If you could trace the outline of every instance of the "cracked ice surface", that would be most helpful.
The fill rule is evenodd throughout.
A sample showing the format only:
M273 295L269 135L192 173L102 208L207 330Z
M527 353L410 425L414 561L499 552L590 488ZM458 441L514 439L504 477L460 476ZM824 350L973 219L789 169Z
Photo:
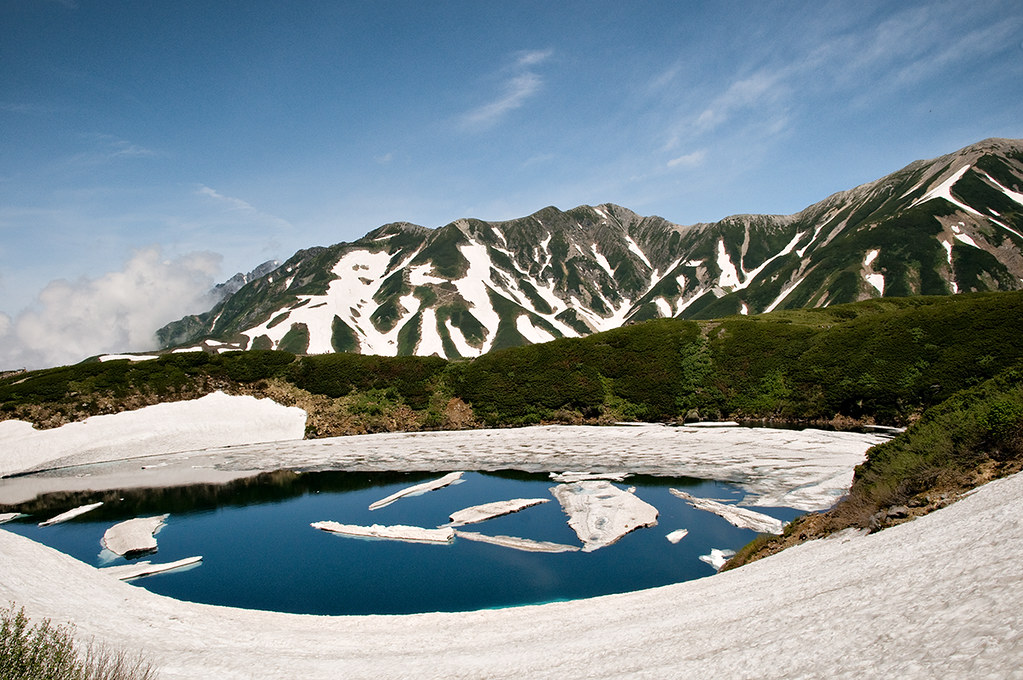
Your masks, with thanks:
M496 517L517 512L526 508L543 503L549 502L549 498L533 498L531 499L518 499L499 501L473 506L454 512L449 516L450 522L448 526L454 527L467 524L478 523Z
M656 525L658 510L629 492L620 489L609 482L601 480L589 480L553 487L551 491L569 517L568 523L583 543L583 552L590 552L614 543L628 533L638 528Z
M734 427L701 428L650 426L543 426L513 429L379 434L234 446L149 456L144 470L134 461L76 467L71 465L44 473L7 479L0 486L0 503L24 502L43 492L168 486L187 483L218 482L251 476L261 471L387 471L516 470L541 473L582 470L713 479L738 485L748 494L742 505L786 506L804 510L825 510L849 489L854 467L863 461L867 448L888 439L880 434ZM8 452L0 435L0 467ZM117 452L106 460L115 461L121 457Z
M169 515L165 514L157 516L142 518L137 518L119 523L107 529L102 538L102 544L113 553L123 556L132 553L150 552L157 550L157 541L155 535L162 527Z
M698 498L677 489L670 488L668 492L686 501L696 509L716 514L738 528L750 529L762 533L769 533L779 535L783 533L783 523L779 520L770 516L743 508L718 502L713 500Z

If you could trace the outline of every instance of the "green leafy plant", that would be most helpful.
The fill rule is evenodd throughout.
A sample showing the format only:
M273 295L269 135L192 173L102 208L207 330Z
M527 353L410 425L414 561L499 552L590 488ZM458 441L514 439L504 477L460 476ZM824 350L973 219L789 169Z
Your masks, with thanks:
M0 611L0 678L7 680L152 680L157 676L153 666L142 657L133 657L92 643L83 649L75 643L72 627L54 626L47 618L33 626L22 608L16 609L12 603L7 609Z

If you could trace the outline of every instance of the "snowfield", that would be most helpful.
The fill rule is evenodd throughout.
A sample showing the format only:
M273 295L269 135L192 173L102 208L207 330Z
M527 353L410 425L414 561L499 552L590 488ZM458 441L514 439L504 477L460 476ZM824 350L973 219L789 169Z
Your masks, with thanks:
M542 426L516 429L374 434L311 440L299 439L305 412L237 397L206 429L191 423L189 414L202 413L199 403L181 404L180 421L166 420L163 411L142 410L109 417L140 438L135 445L128 434L92 427L92 420L34 434L27 443L15 435L5 439L0 427L0 469L14 471L49 469L48 473L18 476L0 482L0 503L24 502L43 492L168 486L187 483L224 482L262 472L285 469L309 471L490 471L506 469L545 473L571 471L617 475L629 473L714 479L736 484L747 492L743 504L817 510L829 507L850 487L854 467L863 461L867 448L884 440L880 435L812 430L644 426ZM224 446L224 429L255 443ZM277 417L290 425L282 432L271 426ZM83 432L101 435L97 442L83 437Z
M0 478L35 469L108 461L236 444L303 439L306 415L302 409L281 406L270 400L215 392L197 400L162 403L135 411L97 416L49 430L37 430L29 423L18 421L0 421Z
M31 618L73 623L77 637L145 653L159 668L161 678L617 678L1020 677L1023 653L1023 474L988 484L957 503L919 519L868 536L847 534L804 544L728 573L660 588L591 599L477 612L358 617L322 617L236 609L180 601L151 593L21 536L0 530L0 602L17 602ZM296 469L497 469L510 465L533 471L669 473L736 481L747 491L749 503L818 505L832 501L877 436L812 431L618 426L609 428L541 427L516 430L397 434L272 443L164 454L94 466L95 459L133 453L128 446L100 448L95 440L73 439L88 454L78 457L60 429L50 432L56 458L48 461L16 447L25 432L0 433L0 464L6 470L80 463L86 465L0 481L0 497L27 493L31 484L70 489L186 478L195 481L285 467ZM252 399L217 413L257 425L257 408L298 423L298 417ZM123 416L121 425L142 438L163 416L148 409ZM196 435L183 411L172 430ZM89 433L115 433L87 425Z
M662 588L577 601L468 613L357 617L314 617L235 609L176 601L119 581L69 557L14 534L0 530L0 601L16 601L31 617L74 622L77 636L145 652L159 667L161 678L513 678L849 678L872 677L917 678L1018 677L1023 664L1023 518L1023 475L992 482L953 506L876 534L810 542L731 572Z

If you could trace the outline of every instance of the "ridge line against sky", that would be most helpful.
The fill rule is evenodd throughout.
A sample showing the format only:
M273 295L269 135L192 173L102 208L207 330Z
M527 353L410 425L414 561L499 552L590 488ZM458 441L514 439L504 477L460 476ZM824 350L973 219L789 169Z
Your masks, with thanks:
M308 2L293 6L270 2L95 3L84 0L9 0L0 5L0 310L0 368L67 363L98 352L152 349L154 329L185 314L206 311L210 285L271 258L285 259L301 248L353 240L385 223L402 220L436 228L464 216L499 221L524 216L549 205L565 208L610 202L686 225L743 213L792 213L838 192L989 137L1023 137L1023 6L1016 0L912 2L606 2L420 3Z

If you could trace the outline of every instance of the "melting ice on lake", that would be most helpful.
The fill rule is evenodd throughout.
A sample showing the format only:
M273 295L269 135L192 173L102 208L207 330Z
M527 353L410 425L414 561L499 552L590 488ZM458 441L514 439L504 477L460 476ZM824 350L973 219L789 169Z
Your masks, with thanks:
M4 528L40 541L95 566L107 565L101 553L103 535L114 526L141 516L170 514L160 531L159 554L170 566L202 554L202 568L155 574L136 582L141 587L180 599L247 608L321 614L408 613L430 611L459 611L579 598L652 587L714 574L716 567L700 559L713 550L736 549L754 538L755 531L735 527L716 514L699 510L673 496L669 488L683 489L697 499L715 497L731 507L746 496L740 488L723 483L685 478L630 477L629 486L604 480L587 480L553 486L547 474L466 472L438 487L436 476L411 473L279 473L233 486L204 486L138 491L123 490L105 495L106 504L62 524L39 528L35 522L93 498L64 499L63 506L33 509L34 516L13 519ZM556 498L560 503L539 503L477 522L472 533L453 532L454 538L432 545L406 541L342 540L308 526L326 520L357 527L402 525L434 532L468 509L475 517L532 500ZM149 572L156 566L116 556L108 564ZM799 511L782 508L757 508L782 522L797 516ZM689 532L677 545L664 540L667 531L676 536L682 526ZM375 501L394 497L402 500L381 507ZM418 486L421 495L401 494Z

